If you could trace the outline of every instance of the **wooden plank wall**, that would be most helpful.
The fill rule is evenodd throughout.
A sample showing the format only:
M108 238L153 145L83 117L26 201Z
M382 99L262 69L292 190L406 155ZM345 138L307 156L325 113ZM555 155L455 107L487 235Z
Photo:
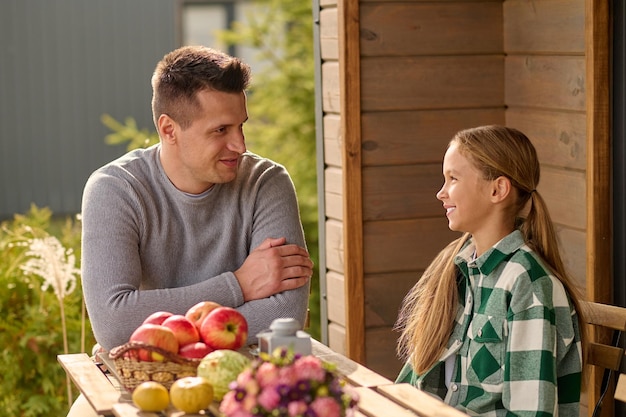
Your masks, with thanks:
M505 85L506 123L523 131L533 140L542 163L542 175L538 190L549 206L552 217L557 226L566 265L584 294L585 287L586 249L586 166L587 160L586 137L585 17L584 0L553 0L538 2L529 2L525 0L506 0L503 5L505 65Z
M553 0L538 2L529 2L525 0L507 0L503 4L505 66L505 85L506 123L525 132L535 144L542 166L542 174L538 190L547 203L556 226L566 267L584 296L586 291L587 197L587 130L585 32L585 0ZM581 395L581 416L589 414L588 396Z
M346 327L346 308L344 284L343 215L343 182L342 159L343 146L341 136L340 93L338 5L336 0L320 0L320 56L322 60L322 105L323 115L324 159L325 166L324 180L326 231L325 252L327 269L320 279L326 279L326 293L321 296L326 297L328 321L328 344L335 351L345 355Z
M585 290L586 246L586 100L584 12L585 0L547 0L533 3L526 0L404 1L359 1L361 72L360 76L361 146L362 228L363 254L346 254L344 242L352 236L345 230L345 174L342 131L345 127L342 112L352 107L341 98L340 50L351 45L340 45L338 7L334 0L324 0L320 14L324 123L326 220L327 291L330 347L345 353L347 328L363 326L364 360L367 366L392 379L401 365L394 355L397 335L392 329L402 299L438 250L453 237L435 195L441 184L441 161L448 140L460 129L490 123L506 124L523 130L534 142L542 162L542 177L539 190L548 204L559 234L566 264L581 289ZM345 256L362 256L363 277L345 274ZM363 279L363 294L345 293L350 280ZM363 323L349 322L350 308L364 308Z
M449 231L441 204L434 196L442 184L441 164L447 143L458 130L478 125L504 122L504 58L502 52L502 5L501 1L413 2L385 2L361 1L361 13L363 182L365 303L365 343L367 364L380 372L394 378L402 364L390 353L395 351L397 335L392 329L402 299L438 251L458 234Z
M345 258L344 241L352 237L345 231L344 170L342 163L342 108L350 108L338 95L340 84L338 7L336 3L322 2L320 17L324 121L326 221L327 290L330 346L337 350L345 349L346 327L364 325L364 358L367 365L390 378L395 377L401 365L395 356L397 333L392 331L402 299L437 252L456 235L448 230L445 217L435 194L441 186L441 162L447 143L457 130L481 124L504 123L504 62L502 38L502 1L425 2L360 1L360 11L361 153L362 167L363 277L344 275ZM345 313L359 304L364 307L364 323L351 323ZM346 292L347 280L364 279L363 297Z

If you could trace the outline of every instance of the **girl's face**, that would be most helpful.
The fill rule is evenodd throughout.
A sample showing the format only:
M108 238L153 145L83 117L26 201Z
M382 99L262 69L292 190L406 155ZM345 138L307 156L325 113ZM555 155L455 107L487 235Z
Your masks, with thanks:
M436 196L443 204L449 223L449 228L454 231L467 232L475 235L489 228L494 212L490 197L492 193L491 181L483 179L481 174L470 161L459 152L456 144L452 144L445 153L443 165L444 184Z

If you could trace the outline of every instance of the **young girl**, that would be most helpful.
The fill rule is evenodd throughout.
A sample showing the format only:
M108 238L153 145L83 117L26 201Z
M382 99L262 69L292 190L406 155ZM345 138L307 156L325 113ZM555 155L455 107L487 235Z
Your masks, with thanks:
M582 321L574 287L567 275L559 254L556 236L545 202L536 189L541 172L535 149L527 137L517 130L500 126L485 126L458 132L450 143L443 161L444 184L436 197L442 201L451 230L465 233L440 252L404 300L397 326L402 331L398 345L399 353L407 362L395 382L407 382L436 395L472 416L578 416L582 369Z

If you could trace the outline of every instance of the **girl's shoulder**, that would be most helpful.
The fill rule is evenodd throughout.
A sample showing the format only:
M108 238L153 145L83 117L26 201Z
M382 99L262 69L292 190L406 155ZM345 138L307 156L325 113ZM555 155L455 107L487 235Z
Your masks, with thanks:
M551 269L542 257L528 245L525 243L511 254L509 262L519 266L525 270L526 274L531 281L534 281L543 278L555 277Z
M531 307L534 305L544 305L552 308L557 307L571 308L565 288L561 282L542 258L528 246L524 245L517 251L513 255L504 270L503 276L508 276L508 284L511 297L512 303L517 305L515 309L520 310Z

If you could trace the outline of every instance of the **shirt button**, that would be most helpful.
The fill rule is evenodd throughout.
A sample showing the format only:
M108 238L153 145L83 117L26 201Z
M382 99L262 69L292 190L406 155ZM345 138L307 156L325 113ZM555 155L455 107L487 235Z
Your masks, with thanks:
M451 387L451 389L454 393L455 392L458 390L458 386L457 384L453 384Z
M482 329L479 329L477 333L479 337L482 337Z

